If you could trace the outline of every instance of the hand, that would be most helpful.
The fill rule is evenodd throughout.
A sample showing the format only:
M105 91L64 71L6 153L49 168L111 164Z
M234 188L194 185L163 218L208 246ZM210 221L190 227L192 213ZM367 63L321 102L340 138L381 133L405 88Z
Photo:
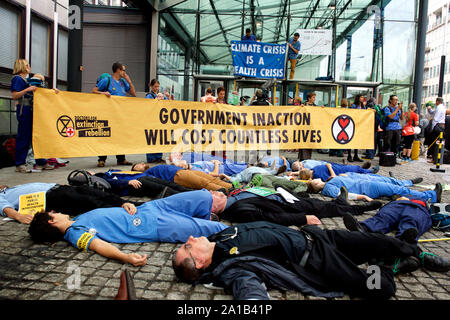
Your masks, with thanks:
M123 77L129 84L131 81L129 75L125 72L124 72Z
M280 157L283 161L287 159L283 156L280 156Z
M131 180L127 183L132 186L136 189L137 189L141 188L142 184L140 181L136 180Z
M215 163L219 164L222 163L218 160L211 160L212 163L217 164Z
M125 262L132 264L134 266L142 266L146 265L147 261L147 256L148 255L144 254L142 256L136 253L128 253L126 257Z
M107 91L102 93L108 97L111 97L111 94Z
M35 86L31 86L27 88L26 91L27 92L31 92L29 91L33 92L38 88Z
M312 215L306 215L307 224L310 225L320 225L321 223L321 222L316 216Z
M26 224L30 224L33 219L33 215L29 214L18 214L17 217L17 221L19 221L21 223Z
M60 91L60 90L56 88L53 88L54 91L57 95Z
M373 201L373 199L365 195L363 195L362 200L369 202Z
M125 203L122 205L122 209L123 207L127 212L128 213L131 215L135 215L137 211L137 209L134 205L134 204L129 203Z

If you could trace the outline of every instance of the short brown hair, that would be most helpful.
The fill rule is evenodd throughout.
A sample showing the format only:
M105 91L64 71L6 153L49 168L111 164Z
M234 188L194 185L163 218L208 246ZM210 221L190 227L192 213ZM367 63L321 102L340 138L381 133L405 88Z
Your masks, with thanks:
M312 171L306 168L301 170L300 171L299 176L300 180L308 180L312 178Z
M37 243L48 242L55 242L63 240L63 235L61 231L57 228L48 222L52 219L48 213L49 212L41 212L35 214L31 223L29 227L28 232L31 237L32 241Z
M308 100L314 96L316 96L316 93L314 92L310 92L307 94L307 98Z
M341 102L340 106L343 107L348 107L349 105L349 103L347 99L342 99Z
M28 73L27 69L28 63L26 59L18 59L14 62L13 73L15 75L22 73Z
M192 259L186 257L181 263L177 264L176 259L178 248L174 253L172 259L172 264L175 274L179 280L188 283L192 284L203 274L204 270L202 269L197 269Z

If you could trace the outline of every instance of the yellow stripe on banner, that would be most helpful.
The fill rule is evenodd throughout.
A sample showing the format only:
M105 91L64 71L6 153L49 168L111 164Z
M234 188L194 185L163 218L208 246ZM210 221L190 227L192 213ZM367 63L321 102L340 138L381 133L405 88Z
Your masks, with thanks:
M38 88L34 94L33 129L33 149L37 158L62 158L125 154L137 154L161 152L183 152L187 151L204 152L215 150L235 151L242 150L276 150L305 148L318 149L372 149L374 140L374 113L370 110L289 106L252 106L252 108L237 108L231 105L185 101L162 100L115 96L107 97L103 95L61 91L57 95L53 90Z

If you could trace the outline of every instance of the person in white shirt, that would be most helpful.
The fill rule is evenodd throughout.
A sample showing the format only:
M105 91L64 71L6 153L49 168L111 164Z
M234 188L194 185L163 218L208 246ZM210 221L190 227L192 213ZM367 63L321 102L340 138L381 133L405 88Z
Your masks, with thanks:
M431 127L431 132L428 134L430 135L429 140L431 142L435 141L439 136L440 132L444 131L445 127L445 119L446 115L450 115L450 109L446 109L446 107L443 103L443 98L439 96L436 100L436 108L434 111L429 105L427 108L429 114L433 116ZM436 142L428 149L427 155L430 157L434 157Z

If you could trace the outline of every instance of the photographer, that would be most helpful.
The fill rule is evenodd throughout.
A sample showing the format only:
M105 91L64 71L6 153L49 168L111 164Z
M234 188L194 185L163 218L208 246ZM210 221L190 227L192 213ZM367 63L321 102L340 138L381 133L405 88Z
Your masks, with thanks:
M250 105L255 106L260 106L265 105L267 106L271 104L268 101L267 92L260 89L258 89L257 91L256 89L255 95L252 100L253 100Z

